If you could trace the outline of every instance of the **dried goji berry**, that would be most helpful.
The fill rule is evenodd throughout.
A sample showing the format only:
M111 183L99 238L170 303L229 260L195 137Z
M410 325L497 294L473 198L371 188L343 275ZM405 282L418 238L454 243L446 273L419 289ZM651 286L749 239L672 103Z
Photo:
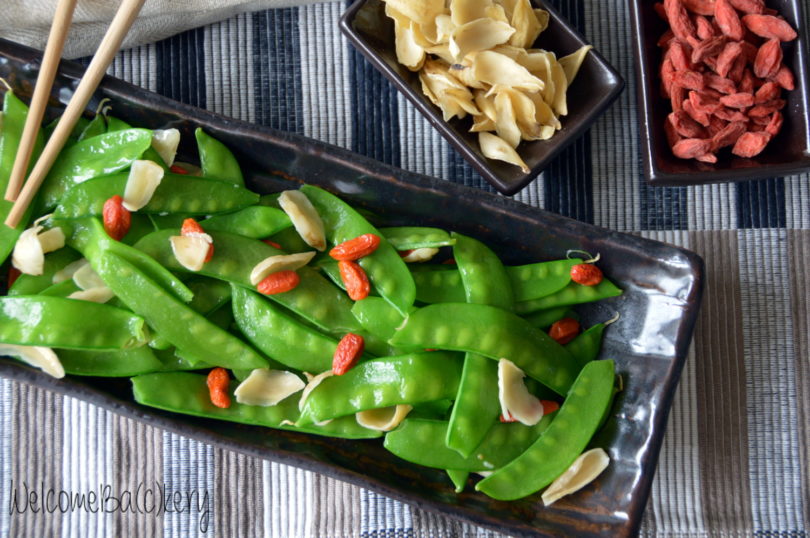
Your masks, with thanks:
M762 45L759 49L753 65L755 75L761 78L769 78L775 76L779 70L781 66L783 58L783 54L780 41L777 39L770 39Z
M341 277L350 298L355 301L359 301L368 297L370 290L370 284L367 275L361 266L355 262L351 261L341 260L338 264Z
M741 41L739 43L742 49L742 55L745 57L748 64L752 64L755 60L758 50L758 46L754 44L747 41Z
M701 138L706 135L704 128L684 112L674 112L668 115L668 122L681 137L690 138Z
M766 132L754 132L748 131L739 137L732 150L733 154L741 157L748 158L756 156L763 151L772 136Z
M725 107L721 107L714 113L717 117L723 120L731 122L739 121L746 122L748 118L745 113L744 113L739 110L732 109Z
M715 0L682 0L684 7L689 11L698 15L712 16L714 14L715 4Z
M714 27L709 21L706 17L698 15L695 19L696 28L696 32L699 39L704 40L714 37L716 35Z
M22 274L20 270L12 266L9 268L7 276L7 289L10 289L19 277Z
M269 239L265 239L261 241L270 246L280 250L283 250L282 246L278 243Z
M763 12L765 8L764 0L729 0L733 7L739 11L750 14L758 14Z
M727 41L727 36L720 36L712 37L703 41L699 42L697 46L693 48L691 56L691 63L696 64L703 62L707 57L719 55L721 51L723 51Z
M732 66L727 75L729 79L739 86L743 75L746 68L747 61L743 56L739 56L734 62Z
M202 226L193 218L185 218L181 227L181 235L204 234L205 232ZM207 263L211 260L214 254L214 245L210 243L204 262Z
M330 250L329 255L336 260L340 260L353 261L369 255L375 251L379 247L380 241L380 237L375 234L367 233L346 241L336 246Z
M675 156L684 159L691 159L710 152L711 148L711 141L707 139L701 139L692 138L688 139L683 139L673 146L672 151Z
M768 116L774 112L785 107L786 101L782 99L776 99L755 106L748 111L748 116L754 118Z
M667 19L675 36L685 41L690 37L695 37L695 27L685 8L680 0L664 0L664 5Z
M694 120L700 124L704 126L708 126L710 122L710 115L703 111L695 109L690 100L683 100L683 110Z
M687 51L687 46L678 40L674 40L667 51L666 55L670 60L675 70L691 70L693 67L690 60L690 56Z
M689 99L693 107L697 110L711 115L720 105L720 101L711 96L705 90L701 92L691 91L689 94Z
M441 262L441 264L446 265L457 265L457 263L455 259L453 258L449 258Z
M721 97L719 102L726 106L732 108L747 108L754 105L754 96L749 93L737 93L728 95Z
M691 70L682 70L680 71L676 71L673 76L673 83L687 89L695 90L699 91L705 89L705 83L703 75L701 73Z
M265 295L272 295L287 292L297 287L300 282L300 277L295 271L285 270L272 273L263 279L257 286L257 291Z
M711 163L713 164L717 162L717 158L715 154L713 153L707 153L705 154L696 156L695 159L698 161L706 163Z
M761 104L773 100L779 97L781 93L781 88L776 82L768 81L757 90L755 94L755 104Z
M777 72L772 78L779 85L786 90L791 91L795 88L795 83L794 76L790 68L784 65L782 65Z
M549 414L553 412L558 410L560 407L559 403L555 401L545 400L540 400L540 402L543 406L544 414Z
M742 45L738 42L730 42L725 44L718 56L715 68L716 73L721 77L726 77L733 66L738 57L742 56L743 50Z
M670 90L670 98L671 106L674 112L681 112L683 108L683 102L686 97L686 90L682 87L678 85L673 84Z
M348 333L341 338L337 346L333 357L332 370L335 375L339 376L344 374L356 365L363 353L364 349L364 340L362 336L352 333Z
M783 116L780 111L775 111L772 116L769 123L765 127L765 132L774 137L778 134L782 127L783 123Z
M713 115L710 119L710 125L706 129L708 133L709 137L713 138L724 129L729 123L725 121L717 117L718 116Z
M658 39L657 46L662 48L668 46L671 40L676 39L674 34L670 28Z
M228 389L230 384L230 379L227 372L224 368L218 367L211 370L207 377L207 384L209 391L210 399L213 405L220 408L226 408L230 407L230 398L228 393Z
M548 333L551 338L561 345L565 345L574 339L580 332L581 327L578 321L572 318L563 318L551 325Z
M573 265L570 272L572 281L587 286L597 286L603 279L603 273L597 266L587 263Z
M666 121L664 124L664 128L668 143L670 147L674 146L682 138L670 121Z
M736 41L742 40L744 35L744 28L737 12L728 0L717 0L715 4L714 19L722 33L727 36Z
M119 241L128 233L131 223L131 214L127 209L123 207L123 198L117 194L106 200L103 206L102 215L104 228L108 235L115 240Z
M399 256L402 258L404 258L413 253L414 249L408 249L404 250L398 251Z
M797 38L797 32L783 19L771 15L755 14L750 14L743 17L742 21L750 31L759 36L768 39L775 39L785 42L791 41Z
M757 80L749 68L745 68L742 78L738 85L738 93L753 93L756 86Z
M188 175L189 172L184 168L175 164L169 167L170 172L180 175Z
M730 122L720 131L712 137L712 150L716 151L721 148L734 145L739 137L746 132L746 122Z
M502 423L512 423L517 422L517 418L516 420L511 414L507 412L505 416L503 413L499 416L499 421ZM544 415L545 413L545 407L544 409Z
M670 59L668 58L662 62L660 70L661 80L661 93L663 98L667 99L671 99L671 94L675 70Z
M706 73L704 77L705 82L708 87L722 93L728 94L737 92L735 83L729 79L713 73Z

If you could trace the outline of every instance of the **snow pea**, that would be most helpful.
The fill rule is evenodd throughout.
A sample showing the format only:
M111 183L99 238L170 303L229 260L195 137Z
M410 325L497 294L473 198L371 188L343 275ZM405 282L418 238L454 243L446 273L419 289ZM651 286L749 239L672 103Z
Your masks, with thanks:
M408 417L397 429L387 433L385 438L384 447L397 456L412 463L438 469L460 470L472 472L491 471L507 464L528 448L549 425L552 421L554 414L545 415L535 426L528 426L518 423L496 423L489 430L484 439L473 453L466 457L446 446L445 441L449 425L447 421L413 418Z
M20 140L28 112L28 107L10 91L6 91L4 99L2 115L0 113L0 265L10 255L20 234L27 227L33 209L28 210L15 229L2 224L5 220L14 203L5 200L5 193L16 156ZM43 145L43 137L40 131L35 141L32 154L31 163L35 163Z
M55 221L64 231L68 245L79 251L92 263L96 263L99 257L105 252L111 252L123 258L129 263L135 266L151 280L185 303L192 301L193 293L187 286L156 260L137 249L123 243L115 241L108 236L99 220L94 218L86 218L67 221Z
M305 425L353 414L360 411L402 404L411 404L453 398L457 392L462 366L460 358L457 354L445 352L423 352L399 356L374 359L359 364L343 375L325 378L310 394L305 402L298 424Z
M229 301L231 300L231 288L228 283L220 280L199 276L194 276L185 283L194 295L188 306L201 314L207 315L219 309Z
M436 248L455 244L455 240L450 235L447 231L437 228L410 226L404 226L402 227L392 227L380 228L379 230L392 246L398 250L406 250L420 248Z
M518 316L498 308L484 305L453 303L446 303L426 306L410 314L402 328L391 338L390 343L395 346L416 345L426 348L446 349L477 353L493 359L508 358L527 374L562 395L567 392L577 373L576 365L565 348Z
M332 357L339 342L308 327L288 316L277 306L256 293L238 286L232 286L232 304L234 317L240 330L254 346L270 357L291 368L316 374L328 370L332 367Z
M206 231L222 231L257 239L264 239L293 225L286 213L278 209L256 205L247 207L233 213L217 215L205 220L201 223Z
M529 323L538 328L546 330L554 323L565 317L569 317L574 319L578 319L578 315L573 310L568 307L562 306L539 311L528 315L523 316Z
M585 331L578 335L569 343L565 346L571 355L583 368L585 364L596 359L601 349L602 339L606 323L599 323L592 326Z
M92 118L79 135L78 141L80 141L100 135L110 131L108 130L105 116L101 113L96 113L96 115Z
M353 208L337 197L320 188L310 185L302 185L301 190L310 200L320 215L326 230L327 239L333 246L367 233L375 234L381 237L380 245L373 253L360 259L359 263L367 273L369 280L382 297L388 301L405 316L415 301L415 285L409 269L396 251L385 239L382 234Z
M556 292L544 297L518 302L515 306L515 311L520 314L525 314L557 307L588 303L620 295L623 291L605 277L601 283L595 286L585 286L571 281L563 288Z
M146 129L129 129L110 133L106 133L79 141L61 152L39 190L39 206L44 212L57 206L65 193L72 187L93 178L109 175L129 167L151 144L152 132ZM124 193L122 188L120 191L112 194Z
M146 343L146 328L142 317L125 310L106 305L57 297L37 296L18 296L14 297L0 297L0 342L21 345L83 349L112 350L141 346Z
M144 317L152 328L181 351L186 351L209 364L231 368L259 368L267 366L267 361L253 349L238 338L221 329L168 293L125 259L113 252L106 252L96 259L91 259L92 266L118 298L133 311Z
M321 426L296 427L285 423L296 421L299 415L297 394L289 397L274 406L253 406L240 404L232 396L230 408L216 408L211 402L205 375L181 372L166 372L149 374L133 377L132 381L135 400L141 404L183 414L253 425L349 439L364 439L381 437L381 432L361 427L352 416L338 419ZM232 394L238 384L232 382L229 392Z
M144 160L150 160L161 166L164 170L168 171L169 168L151 144L143 153L140 158ZM106 132L113 132L132 128L129 124L118 118L108 116L106 117L107 123L107 128Z
M311 251L312 247L305 243L298 233L293 227L289 227L275 234L271 235L268 239L280 245L284 252L289 253L297 253Z
M507 267L506 271L512 284L516 301L524 301L547 296L562 289L571 282L570 270L573 266L584 262L580 259L563 259L559 260Z
M527 496L548 485L568 468L582 452L596 431L601 419L610 403L614 384L614 362L610 360L589 362L581 371L556 416L547 429L524 453L477 484L475 489L499 500L513 500Z
M163 370L163 364L154 354L148 346L142 346L137 348L112 351L99 351L59 349L55 350L67 374L101 377L126 377Z
M300 284L291 291L270 296L270 299L286 307L317 326L320 330L349 332L361 327L351 313L352 303L344 293L334 287L312 268L304 267L297 271L300 277ZM252 289L256 288L250 284L249 276L254 266L266 258L285 253L260 241L225 232L217 232L211 231L216 254L197 274L211 277L237 284ZM189 272L178 263L172 251L168 237L178 234L178 229L173 230L161 230L148 235L136 244L136 248L149 255L171 270L181 272Z
M236 210L250 205L258 201L258 195L242 188L215 180L205 178L166 173L149 202L139 212L148 214L179 213L190 215L205 215ZM55 213L56 218L77 218L101 215L105 201L114 195L123 193L128 179L128 171L109 176L90 179L68 190L61 199Z
M362 327L370 333L384 340L389 340L396 331L397 327L401 326L405 319L405 317L389 303L383 299L378 297L370 297L356 302L352 308L352 312Z
M53 278L55 273L64 268L68 264L81 258L81 254L71 248L67 247L55 251L45 255L45 261L42 275L33 275L21 274L8 291L8 295L12 296L17 295L33 295L39 293L44 290L53 285Z
M427 304L448 303L459 303L466 302L466 295L462 282L461 275L457 269L453 268L449 269L429 269L413 272L412 274L416 287L416 300Z
M39 292L38 295L42 296L67 297L73 293L81 290L72 279L70 279L52 285Z
M63 147L63 151L76 143L81 134L91 121L82 115L77 121L68 138L68 139ZM61 117L56 117L51 122L44 126L42 130L44 135L44 139L48 140L55 129Z
M466 302L493 306L509 310L513 310L514 300L514 294L512 290L512 285L504 267L497 255L480 241L454 232L452 236L456 241L453 252L458 268L465 294Z
M446 472L454 486L456 493L460 493L463 491L470 473L466 471L447 469Z
M203 176L210 178L219 180L239 186L244 186L244 179L238 162L230 150L222 143L204 132L201 128L196 128L195 133Z

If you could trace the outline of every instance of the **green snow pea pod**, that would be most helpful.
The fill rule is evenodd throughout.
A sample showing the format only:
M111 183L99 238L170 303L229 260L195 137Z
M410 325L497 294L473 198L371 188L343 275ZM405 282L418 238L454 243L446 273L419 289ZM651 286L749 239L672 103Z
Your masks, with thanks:
M312 391L306 400L298 424L305 425L353 414L364 410L381 408L401 404L411 404L452 398L456 395L462 367L461 360L456 354L445 352L424 352L392 357L373 359L356 365L345 374L326 378Z
M473 453L466 457L446 446L445 441L449 424L447 421L414 418L408 417L397 429L387 433L385 438L384 447L397 456L407 461L426 467L474 472L489 471L502 467L517 457L531 445L552 421L555 413L544 416L535 426L528 426L518 423L496 423L489 430L484 439Z
M201 276L194 276L185 283L194 294L193 298L189 304L189 307L204 315L210 314L224 306L227 302L231 300L231 288L228 283L220 280Z
M193 299L193 293L187 286L156 260L135 248L112 239L108 236L99 220L91 218L66 221L60 221L55 223L62 227L69 245L79 251L92 263L96 263L99 257L106 252L111 252L123 258L129 263L135 266L151 280L156 283L182 301L187 303Z
M39 193L39 206L45 211L57 206L65 193L74 186L90 179L115 173L130 166L151 145L152 131L145 129L128 129L128 130L106 133L79 141L70 147L62 151L44 181ZM120 194L124 190L120 190L113 194Z
M456 233L451 234L456 240L453 250L465 293L466 302L494 306L509 310L513 310L514 300L514 294L512 290L512 285L504 267L497 255L481 242L472 238Z
M3 106L3 110L0 116L0 265L12 251L20 234L26 227L33 209L29 209L16 228L10 228L3 224L14 203L5 200L5 193L13 167L22 133L28 112L28 107L10 91L6 91ZM35 163L43 145L43 136L39 132L34 144L31 161L31 165Z
M338 342L306 326L286 315L280 308L256 293L234 285L232 289L233 303L233 311L238 327L251 343L268 356L291 368L312 373L318 373L331 369L333 356Z
M553 421L541 436L521 455L477 484L476 489L497 500L514 500L530 495L548 485L565 471L583 451L594 434L611 401L614 383L614 362L610 360L591 361L583 368Z
M269 296L270 299L283 305L323 330L348 332L361 328L351 312L352 303L345 294L333 286L314 270L305 266L297 271L300 277L300 284L291 291ZM250 284L250 273L257 264L268 257L285 253L268 245L261 241L223 232L210 232L215 248L215 255L197 274L211 277L237 284L252 289L256 288ZM137 243L136 247L173 271L189 272L178 263L172 251L168 237L179 234L178 229L157 231L145 237Z
M419 248L436 248L455 244L455 240L450 235L447 231L437 228L409 226L395 227L380 228L379 230L392 246L398 250L407 250Z
M69 264L81 258L81 254L70 248L62 248L45 255L45 261L42 275L33 275L21 274L8 291L8 295L12 296L17 295L33 295L39 293L44 290L53 285L53 278L55 274Z
M562 395L566 394L578 372L575 362L565 348L518 316L498 308L485 305L454 303L447 303L426 306L410 314L402 328L391 338L390 343L395 346L416 345L426 348L446 349L477 353L493 359L507 358L530 376Z
M361 258L358 262L364 269L371 283L380 295L394 306L404 315L415 302L415 286L410 271L397 252L385 239L379 231L355 210L337 197L320 188L310 185L302 185L301 190L309 199L318 212L324 224L328 240L333 246L364 234L369 233L382 237L379 246L372 254Z
M389 340L396 331L397 327L401 326L405 319L400 312L389 303L383 299L378 297L370 297L356 302L352 308L352 312L364 329L370 333L384 340Z
M163 168L168 171L169 168L151 144L143 153L140 158L144 160L149 160L154 162ZM132 128L129 124L115 117L107 116L107 132L113 132Z
M223 214L214 216L201 222L206 231L222 231L257 239L263 239L273 235L284 229L289 228L292 224L287 214L278 209L256 205L247 207L233 213Z
M516 301L523 301L547 296L562 289L571 282L571 267L584 262L580 259L564 259L559 260L507 267L506 271L512 284Z
M111 116L107 116L107 132L114 132L129 129L131 128L131 125L124 121L116 117Z
M449 269L432 269L413 272L412 274L416 287L416 300L425 303L431 304L452 302L453 303L461 303L466 302L466 294L461 279L461 275L457 269L453 268Z
M39 292L39 296L67 297L73 293L81 290L72 279L69 279L50 286Z
M602 338L606 324L604 323L599 323L592 326L585 331L578 335L569 343L565 346L573 358L582 366L596 359L601 349Z
M110 131L108 130L105 116L101 113L97 113L89 122L82 131L77 140L80 141L100 135Z
M339 288L345 291L345 285L340 274L338 262L323 260L317 264L317 268L334 284ZM370 292L370 297L375 295L373 288Z
M293 227L289 227L269 237L268 239L280 245L282 250L286 253L297 253L310 251L314 250L309 245L305 243L298 233Z
M178 213L190 215L205 215L236 210L254 203L258 200L258 195L242 188L212 179L166 173L149 202L138 212L147 214ZM69 219L102 215L104 203L114 195L123 193L128 179L128 172L91 179L73 187L63 195L55 212L55 218Z
M456 493L461 493L466 485L467 480L470 472L466 471L447 469L446 472L448 475L454 486Z
M296 427L286 423L298 420L298 395L293 395L273 406L255 406L240 404L232 395L230 408L217 408L211 403L205 375L181 372L165 372L132 377L133 393L136 401L144 405L179 413L246 424L349 439L363 439L380 437L382 433L359 426L353 416L335 420L322 426ZM232 383L229 391L231 396L237 385Z
M113 350L140 346L146 343L146 330L143 318L128 311L106 305L57 297L37 296L18 296L14 297L0 297L0 342L21 345L82 349Z
M126 235L121 240L122 243L132 246L141 238L155 230L155 228L148 215L135 213L131 215L131 223L130 228Z
M571 282L555 293L541 298L519 302L515 306L515 311L520 314L525 314L557 307L587 303L621 295L622 290L606 278L597 286L585 286L575 282Z
M196 128L195 133L203 176L231 183L240 186L244 186L244 179L238 162L230 150L223 144L203 131L202 128Z
M55 350L67 374L101 377L127 377L163 370L163 363L157 359L151 349L147 345L136 348L113 351L96 351L59 349Z
M91 259L92 266L120 300L133 311L143 316L152 328L181 351L186 351L209 364L231 368L258 368L267 366L267 361L253 349L238 338L221 329L171 295L122 257L113 252L106 252L97 259Z
M147 215L155 230L162 230L171 229L177 231L182 227L182 224L185 219L190 217L192 215L178 214L172 214L164 215L150 214Z
M412 410L408 415L408 419L417 418L439 420L446 420L449 412L453 404L453 401L449 399L441 400L421 403L414 405Z
M546 330L554 323L565 317L569 317L578 320L578 316L573 310L568 307L562 306L539 311L523 316L531 325L541 329Z
M81 134L90 122L88 118L81 116L77 121L63 148L63 151L76 143ZM48 140L55 129L61 117L56 117L43 128L44 139Z

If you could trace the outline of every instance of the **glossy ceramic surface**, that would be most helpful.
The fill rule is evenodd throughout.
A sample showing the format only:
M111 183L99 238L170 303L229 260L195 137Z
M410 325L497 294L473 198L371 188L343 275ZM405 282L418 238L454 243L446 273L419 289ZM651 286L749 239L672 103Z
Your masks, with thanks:
M798 39L783 46L785 63L793 70L796 81L796 90L782 93L788 104L782 111L785 119L783 128L760 155L750 159L736 157L727 152L720 153L718 163L710 164L676 158L672 153L662 127L671 109L669 101L661 98L659 69L662 53L656 43L667 27L653 9L654 2L643 0L629 0L633 28L639 113L639 129L645 178L653 185L677 186L758 179L788 175L810 170L810 79L807 74L810 67L807 49L807 29L802 25L801 0L767 0L768 7L776 9L799 33Z
M526 175L518 167L484 157L480 152L477 133L468 133L471 123L469 119L444 121L440 109L431 103L424 95L417 75L398 63L395 52L393 22L384 14L384 5L381 0L357 0L342 16L340 26L342 31L366 58L407 97L437 130L500 192L511 195L526 186L566 147L584 133L620 94L624 86L624 80L594 48L588 56L568 91L569 114L561 119L563 128L547 141L522 142L517 151L531 170ZM536 6L548 10L551 14L549 26L540 36L534 46L556 52L558 58L571 53L589 43L551 7L539 1L533 1Z
M690 342L702 291L703 261L693 253L658 242L610 231L533 208L503 197L392 168L350 152L306 138L244 123L181 104L108 77L87 110L94 110L99 99L109 97L116 115L133 124L156 128L171 125L183 131L182 159L195 160L192 131L200 125L236 152L251 186L262 193L292 187L304 181L332 190L354 204L378 215L381 223L439 226L469 234L490 244L510 264L564 257L566 249L582 249L602 255L601 268L625 290L625 295L581 310L586 324L607 319L620 311L622 318L608 329L602 357L615 358L626 389L618 395L608 421L593 443L607 449L613 462L594 484L546 509L537 495L515 502L497 502L471 490L456 495L444 472L410 465L385 451L380 441L344 441L182 416L134 405L128 380L82 378L56 380L9 359L0 359L0 375L77 397L143 422L232 450L312 470L359 485L413 505L515 535L584 536L630 536L636 534L651 485L670 406ZM25 100L29 97L37 72L39 53L0 39L0 73ZM82 69L75 64L64 63L54 86L54 103L68 99Z

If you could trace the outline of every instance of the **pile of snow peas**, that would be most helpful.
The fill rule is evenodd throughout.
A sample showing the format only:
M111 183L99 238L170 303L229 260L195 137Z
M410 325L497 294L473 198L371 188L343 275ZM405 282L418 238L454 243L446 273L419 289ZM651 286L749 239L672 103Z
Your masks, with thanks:
M556 480L582 454L609 413L617 380L613 360L597 360L606 323L598 323L580 332L574 306L619 295L622 291L599 272L599 282L580 283L571 275L594 260L570 258L507 267L486 244L457 232L417 226L379 228L334 194L308 184L300 188L323 222L327 249L296 270L298 284L288 291L264 295L251 282L251 270L267 258L313 250L298 232L290 215L281 208L278 193L260 196L246 188L238 162L227 147L198 128L199 166L166 162L153 145L154 131L133 127L103 112L80 122L43 185L33 209L18 229L0 228L0 262L9 270L8 294L0 298L0 354L35 346L53 350L66 375L131 378L135 400L144 405L184 414L354 440L384 437L384 447L405 461L445 470L459 492L482 473L474 488L496 499L510 500L530 495ZM105 230L105 202L124 192L133 161L154 161L166 171L147 205L132 213L126 236L116 241ZM21 274L8 262L22 231L35 222L46 229L60 228L65 237L64 246L46 254L40 274ZM240 403L235 390L257 369L291 372L307 387L270 406ZM370 284L367 298L351 300L331 248L369 233L380 240L374 251L356 260ZM542 417L532 425L518 422L504 407L498 367L505 358L527 375L523 384L531 402L542 402ZM10 91L5 92L0 135L0 192L4 192L28 108ZM179 262L169 241L190 217L211 237L213 256L194 272ZM104 304L69 297L83 290L74 277L85 264L112 294ZM345 373L332 376L337 347L348 333L360 338L364 347ZM377 429L361 424L359 413L407 405L404 421ZM215 401L209 387L212 369L228 371L220 390L226 401ZM555 335L563 319L576 328ZM0 222L11 206L0 200ZM422 262L406 261L416 251Z

